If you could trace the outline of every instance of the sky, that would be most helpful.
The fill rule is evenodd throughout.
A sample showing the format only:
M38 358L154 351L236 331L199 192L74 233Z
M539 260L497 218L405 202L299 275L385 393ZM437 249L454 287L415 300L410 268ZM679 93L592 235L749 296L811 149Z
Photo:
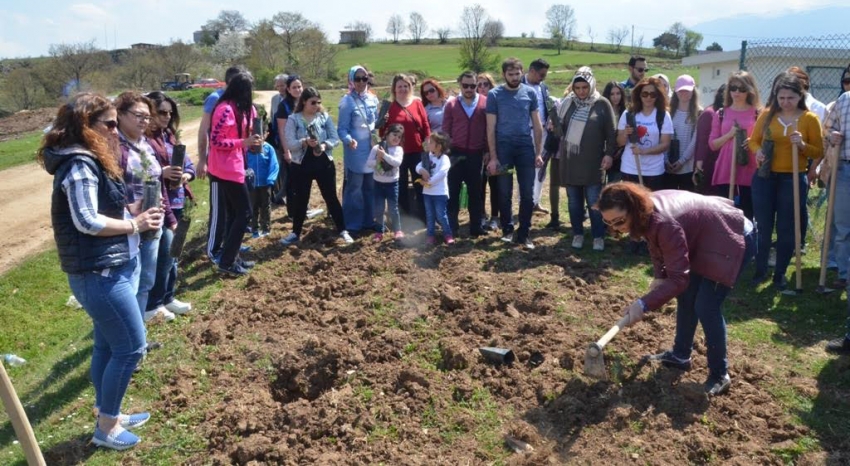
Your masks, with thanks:
M449 0L376 2L343 0L318 0L311 9L299 3L297 8L287 8L288 2L281 2L281 10L273 7L273 2L240 2L209 0L39 0L35 1L0 0L0 59L47 55L50 44L94 41L98 48L125 48L136 42L165 44L178 39L191 43L193 32L223 9L238 9L250 22L269 18L279 11L298 11L311 20L319 23L334 43L338 40L340 31L350 22L361 20L371 24L376 38L386 38L386 22L392 14L398 13L406 19L411 12L417 11L425 17L429 30L444 27L456 29L463 7L474 3ZM643 35L646 46L674 22L679 21L704 35L703 48L715 40L727 50L739 49L741 40L754 37L791 37L846 33L846 26L839 25L839 18L846 19L850 14L846 1L824 0L729 0L660 2L644 15L650 4L631 0L613 0L593 1L584 0L567 4L574 8L581 40L588 40L588 26L593 32L596 42L606 42L609 29L634 25L636 38ZM488 0L482 3L491 17L502 21L509 37L534 32L537 37L545 37L545 12L552 3L538 2L539 8L520 0ZM668 12L660 5L669 5Z

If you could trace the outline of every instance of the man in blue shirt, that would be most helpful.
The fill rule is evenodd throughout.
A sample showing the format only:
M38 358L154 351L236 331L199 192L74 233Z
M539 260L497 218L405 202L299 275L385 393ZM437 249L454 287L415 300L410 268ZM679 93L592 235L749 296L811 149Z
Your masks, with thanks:
M630 74L629 78L621 83L626 92L626 99L630 94L630 90L636 86L638 82L643 79L646 73L649 69L646 62L646 58L641 56L632 56L629 61L628 64Z
M505 173L499 176L499 206L501 226L503 234L502 240L506 242L513 241L533 250L534 245L529 238L533 205L533 190L535 167L542 167L542 127L538 109L539 103L535 92L530 86L522 84L523 66L517 58L508 58L502 64L502 70L505 83L489 92L486 103L487 137L490 153L489 172L493 175ZM513 174L503 172L511 168L515 169L519 186L519 227L514 238L514 227L512 217ZM533 128L533 132L529 132L529 128Z

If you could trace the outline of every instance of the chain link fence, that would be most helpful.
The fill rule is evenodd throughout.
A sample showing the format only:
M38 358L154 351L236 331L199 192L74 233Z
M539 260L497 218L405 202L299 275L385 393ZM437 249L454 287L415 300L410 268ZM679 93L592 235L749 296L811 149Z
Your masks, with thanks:
M763 39L742 42L740 61L740 68L752 73L756 79L762 101L766 100L770 93L770 86L777 75L792 66L798 66L806 71L810 77L810 93L817 99L824 103L828 103L836 99L842 90L841 81L842 74L850 62L850 34L814 37Z

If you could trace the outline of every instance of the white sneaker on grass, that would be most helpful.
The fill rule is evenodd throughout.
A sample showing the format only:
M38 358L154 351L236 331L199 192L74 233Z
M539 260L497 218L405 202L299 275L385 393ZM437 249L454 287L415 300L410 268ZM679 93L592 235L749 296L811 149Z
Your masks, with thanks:
M353 239L350 235L347 230L345 230L339 235L346 244L350 244L355 243Z
M187 313L191 311L192 307L190 303L183 302L177 299L173 299L171 302L165 305L165 309L177 315L182 315Z
M596 251L603 251L604 249L604 239L602 238L594 238L593 243L593 250Z
M584 236L582 235L574 235L576 236L573 236L571 247L575 249L581 249L583 246L584 240Z
M144 321L148 322L157 317L159 317L166 321L171 321L176 318L175 314L166 309L164 306L162 306L150 311L146 311L144 317Z

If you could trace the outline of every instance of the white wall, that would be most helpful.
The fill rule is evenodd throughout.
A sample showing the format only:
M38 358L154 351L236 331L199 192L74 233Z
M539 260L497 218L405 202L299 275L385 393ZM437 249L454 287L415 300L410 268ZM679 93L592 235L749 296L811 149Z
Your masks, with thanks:
M704 108L712 104L716 92L719 87L726 82L730 74L738 70L739 61L735 60L721 62L704 64L698 65L699 72L699 76L697 80L700 97L700 103Z

